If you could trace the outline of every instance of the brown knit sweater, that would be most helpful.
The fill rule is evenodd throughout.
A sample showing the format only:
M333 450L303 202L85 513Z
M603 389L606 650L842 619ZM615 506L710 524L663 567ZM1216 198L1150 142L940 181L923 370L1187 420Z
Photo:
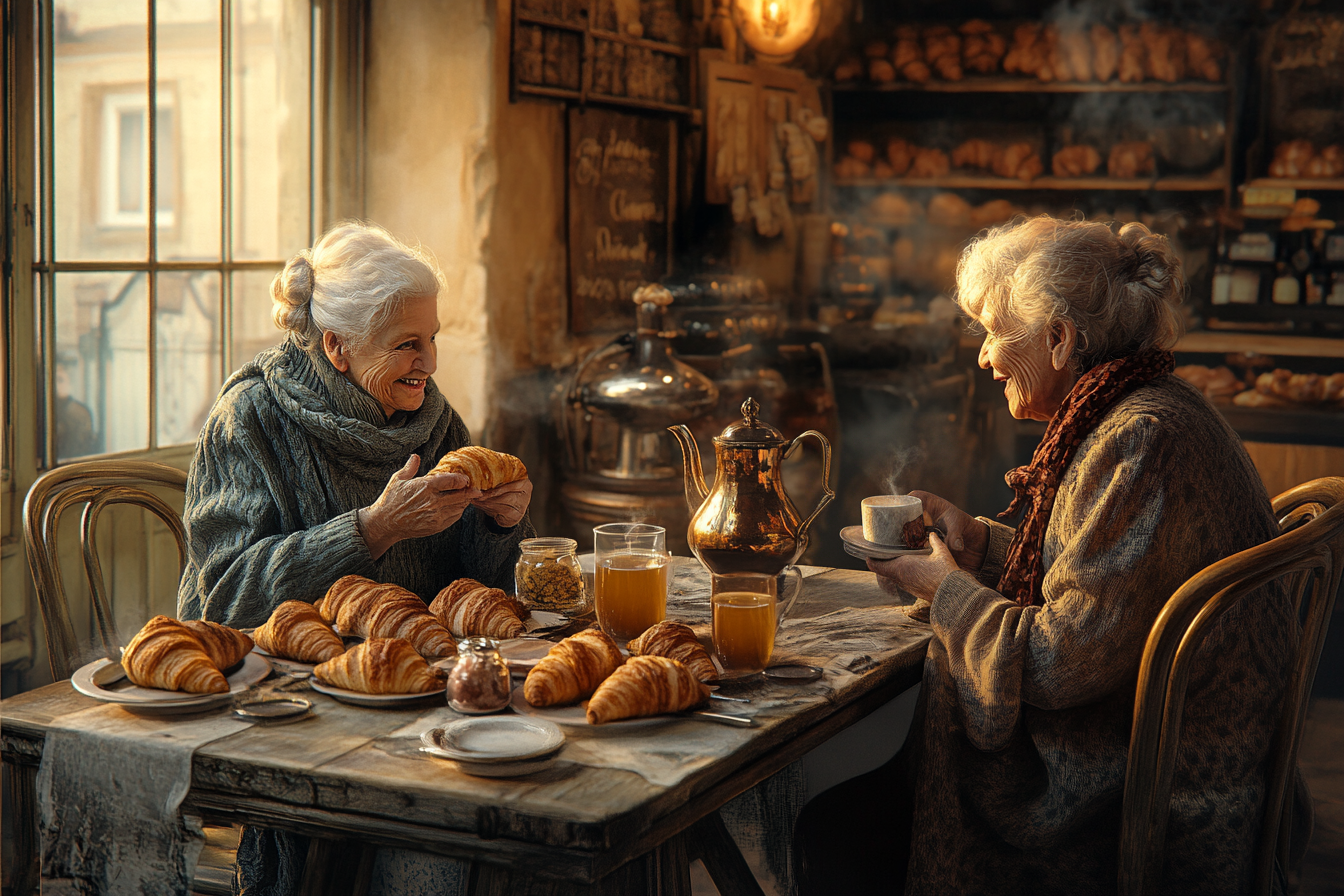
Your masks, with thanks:
M1120 810L1137 673L1144 644L1162 605L1187 578L1212 562L1275 536L1277 528L1263 484L1235 434L1203 396L1178 379L1165 375L1126 397L1106 416L1076 454L1061 484L1044 544L1044 606L1019 607L966 572L951 573L936 593L930 612L934 632L923 679L926 716L920 733L913 841L907 893L1108 893L1116 891ZM1257 830L1274 704L1281 691L1298 630L1282 588L1272 585L1250 595L1231 611L1202 648L1200 670L1191 682L1172 799L1163 892L1228 894L1247 891L1252 870L1250 844ZM989 554L979 579L996 582L1012 529L992 523Z

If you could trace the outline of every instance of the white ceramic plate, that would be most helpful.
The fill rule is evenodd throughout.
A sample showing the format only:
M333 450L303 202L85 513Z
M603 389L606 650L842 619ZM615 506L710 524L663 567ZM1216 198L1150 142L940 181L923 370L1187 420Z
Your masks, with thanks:
M423 693L405 694L371 694L344 689L325 684L314 677L309 682L313 690L324 694L351 705L384 708L413 704L431 699L445 700L446 685Z
M519 687L513 690L511 705L515 711L523 715L546 720L562 726L581 727L591 732L627 730L641 728L655 727L682 720L685 716L677 714L666 714L614 721L598 725L590 725L586 719L587 699L577 704L565 706L532 707L523 696L523 688Z
M843 528L840 533L846 552L861 559L889 560L900 556L915 555L927 555L932 553L932 548L914 549L877 544L864 539L862 526L856 525Z
M543 756L559 749L565 741L564 732L554 723L544 719L513 716L493 716L456 721L439 728L432 728L421 735L421 741L430 751L448 758L481 763L515 762Z
M79 692L104 702L116 703L138 711L171 713L199 711L231 702L234 696L266 678L273 669L266 657L250 652L244 659L226 678L230 688L228 692L213 694L188 694L184 692L140 687L125 680L104 687L94 682L94 674L113 663L107 658L96 660L75 671L71 678L71 685Z
M268 658L272 666L280 671L295 674L311 674L316 664L293 660L270 653L254 643L253 652Z

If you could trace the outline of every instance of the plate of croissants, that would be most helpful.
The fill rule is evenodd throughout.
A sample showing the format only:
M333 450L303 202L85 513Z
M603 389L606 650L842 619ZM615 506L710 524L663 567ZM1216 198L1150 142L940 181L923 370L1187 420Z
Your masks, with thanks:
M315 666L310 683L314 690L353 705L376 707L398 706L433 698L443 698L446 686L444 674L429 664L417 651L411 642L402 638L370 638L339 655Z
M82 694L142 713L179 713L200 711L230 702L235 694L263 680L272 670L267 659L252 652L253 642L249 635L225 625L201 620L180 621L161 614L148 621L123 649L121 663L126 678L108 674L108 667L116 665L113 659L99 659L76 670L71 679L72 686Z
M558 642L528 674L522 687L514 690L510 704L519 713L545 719L560 725L587 726L615 725L621 727L662 724L678 718L674 715L707 702L711 692L705 681L718 676L716 668L688 626L665 620L630 642L628 660L610 637L598 629L589 629Z

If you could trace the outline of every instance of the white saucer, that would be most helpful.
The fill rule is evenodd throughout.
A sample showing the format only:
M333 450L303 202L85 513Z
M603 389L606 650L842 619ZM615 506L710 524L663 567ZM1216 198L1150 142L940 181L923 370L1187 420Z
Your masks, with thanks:
M846 552L861 559L889 560L900 556L927 555L932 553L932 548L914 549L879 544L866 540L863 536L863 527L858 525L843 528L840 533Z
M309 680L312 690L325 694L345 703L360 706L385 708L412 704L430 699L444 700L446 686L419 693L405 694L370 694L336 687L324 684L315 677Z
M565 734L556 724L544 719L513 716L493 716L456 721L439 728L432 728L421 734L421 741L429 751L451 759L483 763L515 762L540 757L558 750L565 742Z

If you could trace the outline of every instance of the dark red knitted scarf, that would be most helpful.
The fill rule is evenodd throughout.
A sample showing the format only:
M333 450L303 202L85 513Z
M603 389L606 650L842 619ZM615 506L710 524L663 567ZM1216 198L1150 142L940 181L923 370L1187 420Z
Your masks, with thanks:
M1052 418L1029 464L1009 471L1004 478L1017 494L1010 505L999 517L1008 519L1026 505L1026 513L1009 546L998 588L999 593L1023 606L1042 605L1043 545L1058 487L1077 449L1116 402L1133 389L1174 370L1174 355L1167 351L1152 351L1106 362L1091 369L1078 380Z

